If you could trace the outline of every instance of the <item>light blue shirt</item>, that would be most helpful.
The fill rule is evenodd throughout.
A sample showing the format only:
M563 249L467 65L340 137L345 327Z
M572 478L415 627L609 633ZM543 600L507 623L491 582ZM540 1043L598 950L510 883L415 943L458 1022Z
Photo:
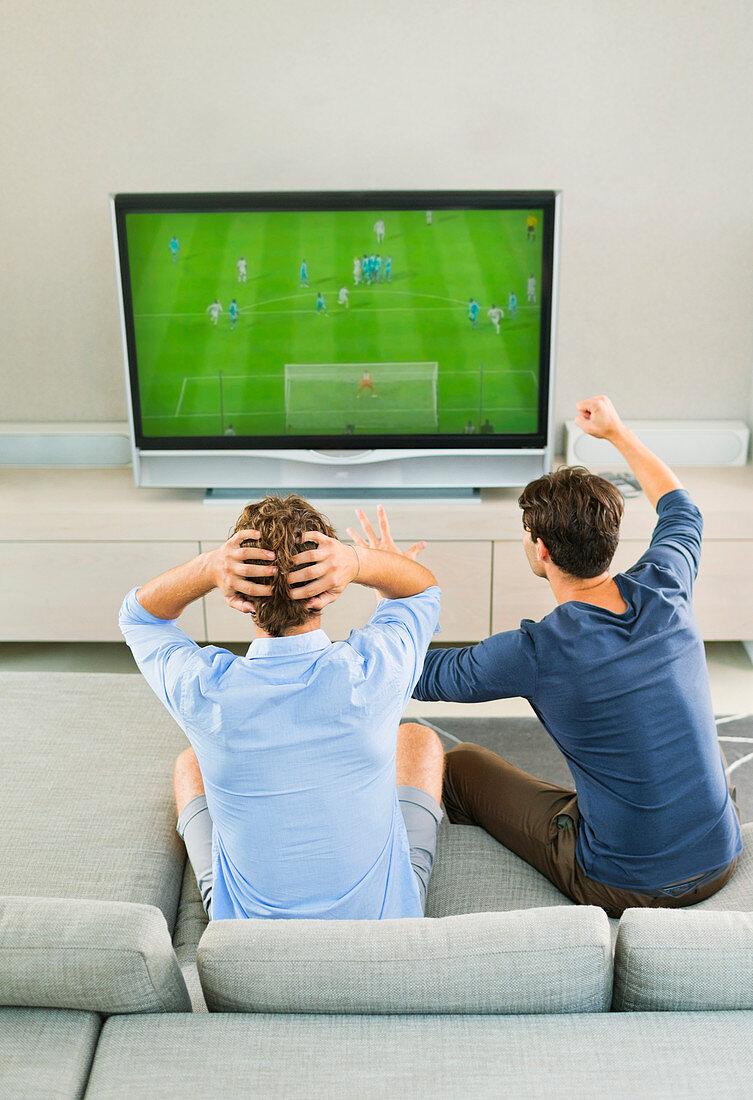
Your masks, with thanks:
M410 862L407 835L397 798L395 765L398 724L421 670L439 615L440 590L433 586L415 597L381 601L365 628L352 631L347 640L332 643L322 629L292 636L255 640L243 658L215 646L200 647L172 621L158 619L141 607L134 588L126 597L120 612L120 628L144 677L189 738L201 768L213 830L212 917L374 919L422 916L418 889Z

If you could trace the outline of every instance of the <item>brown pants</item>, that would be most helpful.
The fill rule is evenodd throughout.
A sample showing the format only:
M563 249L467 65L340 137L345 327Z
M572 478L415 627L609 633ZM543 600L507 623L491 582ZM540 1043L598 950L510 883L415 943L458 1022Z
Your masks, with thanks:
M710 897L728 881L734 870L737 859L718 877L678 896L655 896L627 891L607 886L589 878L580 867L576 857L579 816L576 792L540 780L518 769L491 751L474 744L464 743L447 752L443 799L449 821L454 824L477 825L544 875L567 896L577 903L602 907L610 917L619 917L627 907L686 907Z

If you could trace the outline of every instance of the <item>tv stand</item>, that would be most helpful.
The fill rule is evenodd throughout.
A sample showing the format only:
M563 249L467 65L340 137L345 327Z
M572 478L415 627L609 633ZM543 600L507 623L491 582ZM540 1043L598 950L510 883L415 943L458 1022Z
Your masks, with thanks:
M204 489L136 489L128 469L4 469L0 494L0 641L121 641L117 623L118 609L127 590L227 539L246 499L246 491L211 508L203 505ZM392 534L401 548L423 539L429 544L421 558L434 572L442 588L441 643L474 642L493 632L518 627L522 618L539 619L555 606L549 586L531 573L521 545L522 531L517 488L482 490L480 503L471 508L459 501L434 499L419 507L413 498L396 499L381 490L378 499L387 505ZM744 467L682 469L682 480L705 516L704 547L694 604L702 635L706 640L738 640L753 643L753 464ZM214 592L187 608L180 623L197 641L223 643L250 641L252 624ZM621 541L613 564L618 571L630 567L647 547L656 517L644 495L626 501ZM365 622L374 608L374 591L353 584L324 612L324 628L332 639L346 637L352 626ZM358 528L354 504L370 503L361 490L356 497L319 497L319 488L311 496L344 538L347 527ZM366 509L373 524L376 507Z
M384 489L368 488L357 490L346 488L319 487L314 488L296 488L296 494L314 503L320 502L325 503L332 502L343 505L350 504L356 505L372 503L408 502L417 505L435 505L445 503L461 503L480 504L482 498L480 489L446 488L425 489L393 488ZM268 495L286 496L290 490L255 487L246 489L227 489L213 488L207 489L203 499L204 505L217 506L235 505L242 508L248 502L258 500Z

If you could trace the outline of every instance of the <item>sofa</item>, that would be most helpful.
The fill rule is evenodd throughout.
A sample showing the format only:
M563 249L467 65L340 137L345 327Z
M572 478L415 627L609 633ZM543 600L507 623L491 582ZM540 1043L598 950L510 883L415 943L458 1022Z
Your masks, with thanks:
M175 829L170 777L174 760L186 741L139 676L8 673L0 675L3 821L0 845L0 1097L280 1097L671 1097L749 1096L753 1056L753 824L744 825L744 851L733 879L715 897L687 910L629 910L616 922L596 908L575 906L548 881L477 828L441 824L425 921L224 921L207 924L193 876Z

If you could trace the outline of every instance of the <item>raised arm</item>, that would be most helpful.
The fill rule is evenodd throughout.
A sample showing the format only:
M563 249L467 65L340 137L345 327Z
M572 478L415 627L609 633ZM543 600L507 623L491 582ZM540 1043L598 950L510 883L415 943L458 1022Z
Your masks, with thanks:
M660 498L669 492L683 487L680 481L670 468L641 442L634 433L623 424L608 396L601 395L596 397L577 403L578 415L575 420L576 425L589 435L606 439L613 444L626 460L642 487L654 509Z

